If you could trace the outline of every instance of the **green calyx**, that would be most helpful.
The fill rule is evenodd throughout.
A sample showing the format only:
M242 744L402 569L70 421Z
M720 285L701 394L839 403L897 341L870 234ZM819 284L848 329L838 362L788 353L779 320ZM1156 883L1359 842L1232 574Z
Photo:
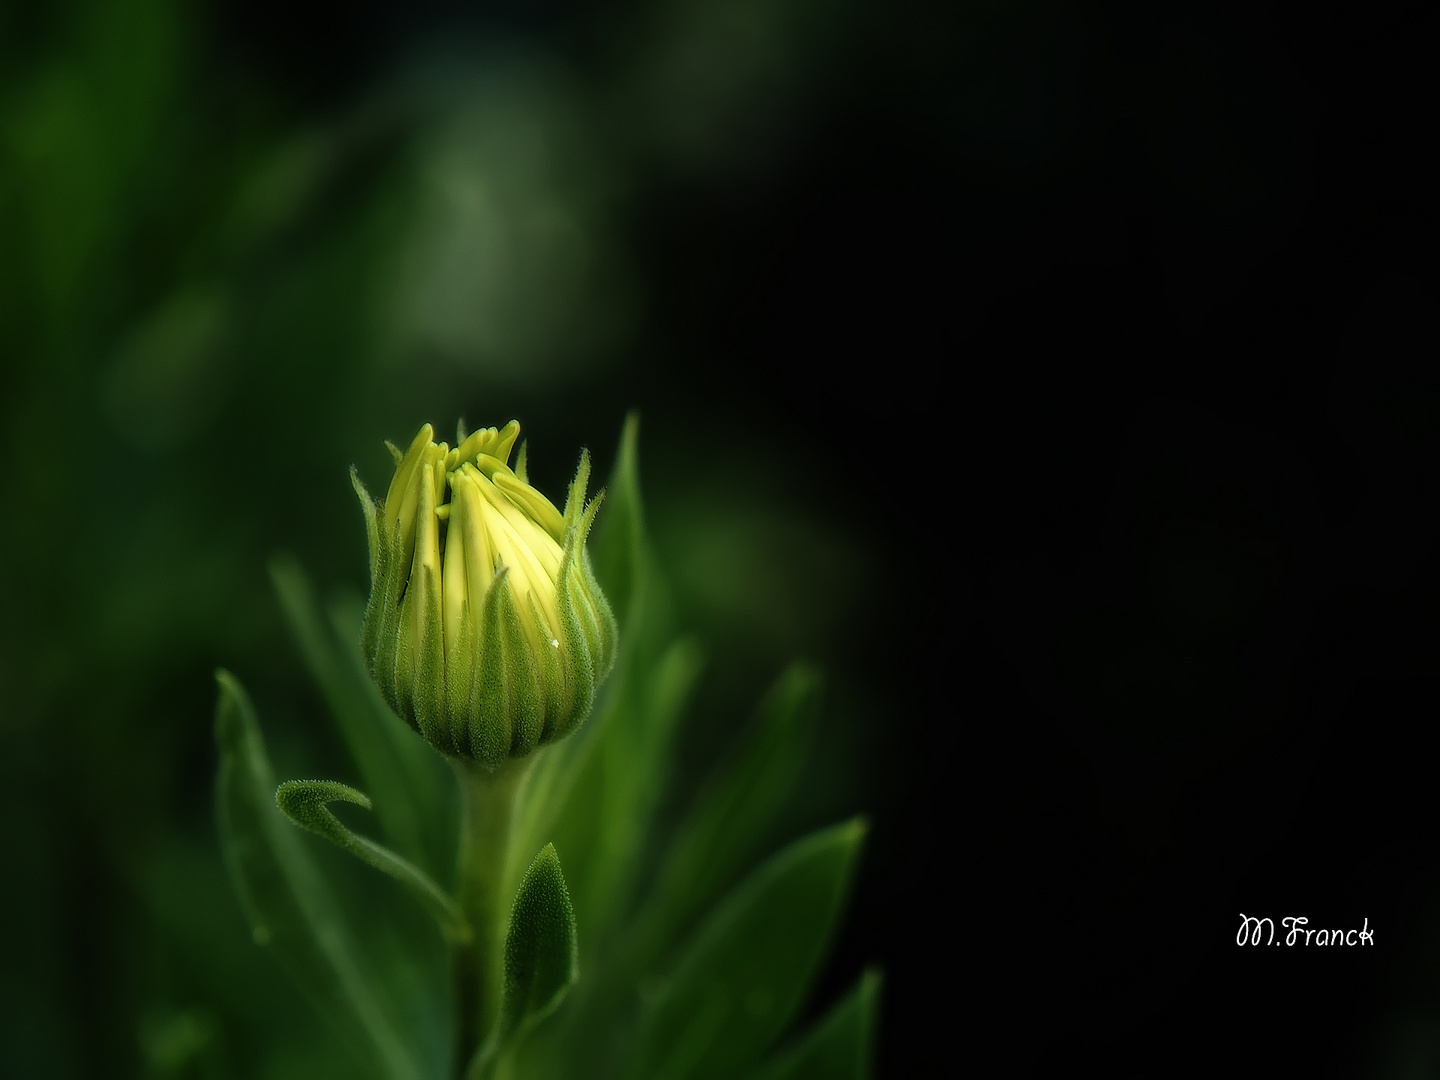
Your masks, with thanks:
M514 420L501 429L486 428L459 439L456 447L434 442L431 425L425 424L404 454L392 446L397 468L383 503L374 501L352 470L352 479L366 517L371 567L371 593L364 620L361 645L371 674L392 708L441 752L495 767L571 732L584 718L616 655L617 624L592 572L584 544L604 493L585 503L590 458L583 453L563 511L527 482L524 446L513 470L508 462L520 429Z

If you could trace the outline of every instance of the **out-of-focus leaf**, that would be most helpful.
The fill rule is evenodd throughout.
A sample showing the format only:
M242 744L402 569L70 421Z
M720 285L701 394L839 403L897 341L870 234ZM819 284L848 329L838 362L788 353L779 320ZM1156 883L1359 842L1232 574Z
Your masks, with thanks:
M650 825L666 782L672 737L702 666L700 648L690 639L672 642L663 655L633 673L623 698L599 735L576 783L569 806L555 827L555 839L577 855L568 860L582 932L602 940L631 897Z
M278 556L269 563L270 574L288 622L308 668L322 692L359 771L361 780L376 801L375 812L387 839L398 851L433 875L443 875L453 867L453 852L440 845L453 837L453 807L444 803L442 796L455 781L441 758L389 710L364 670L358 649L358 619L351 634L346 611L337 607L326 620L305 571L292 556Z
M621 646L615 667L599 692L592 713L575 733L560 741L535 751L537 759L518 793L515 809L510 864L507 869L506 888L513 888L521 876L523 852L535 850L557 832L557 823L569 809L586 803L585 793L577 790L587 774L587 766L612 718L628 708L635 651L622 635Z
M795 663L784 673L764 699L737 752L702 790L670 848L655 886L635 921L637 938L633 963L647 966L696 915L753 858L767 826L782 807L800 774L818 713L821 684L819 672L810 666Z
M810 834L775 855L732 892L704 922L644 1016L627 1075L648 1080L696 1080L733 1077L754 1066L798 1009L836 924L867 827L859 818Z
M616 664L581 729L561 742L539 751L539 759L528 778L516 810L518 852L532 850L552 834L556 818L569 800L591 748L610 716L623 704L637 650L636 618L642 605L640 598L645 579L646 552L637 460L638 415L632 412L627 418L605 500L587 546L595 573L620 626L620 641ZM511 878L518 872L518 865L511 867Z
M637 706L630 723L615 723L602 739L596 761L604 775L604 792L594 820L598 830L590 884L594 907L609 914L627 901L641 848L649 835L648 827L664 787L672 739L702 667L702 654L697 642L684 637L672 643L651 670L645 684L640 685Z
M643 583L645 539L643 509L638 476L638 414L633 412L627 415L612 476L606 487L606 503L588 545L595 574L610 603L623 634L628 627L632 606Z
M276 805L296 825L319 835L405 886L434 917L448 940L462 945L471 939L472 930L454 900L427 875L402 857L370 839L355 833L343 825L325 803L332 801L345 801L371 809L371 800L361 792L335 781L290 780L280 784L276 792Z
M395 1031L391 1010L377 982L369 977L340 913L296 833L277 808L273 794L276 786L253 708L236 677L223 670L216 673L220 688L215 721L221 762L217 782L217 812L223 853L256 942L267 946L338 1031L359 1060L373 1074L392 1080L418 1080L421 1071Z
M854 989L821 1020L794 1043L751 1075L750 1080L868 1080L872 1073L873 1043L878 1014L882 977L877 969L869 969L864 973Z
M448 874L455 864L458 839L459 793L455 775L445 758L390 710L367 670L359 646L364 607L363 599L352 591L339 594L327 605L330 622L351 685L361 700L368 702L369 713L387 741L393 760L403 774L406 791L422 829L422 839L438 873Z
M662 584L653 570L645 537L637 458L638 418L633 412L627 419L605 501L589 546L598 576L621 626L617 663L601 692L590 717L576 734L543 751L526 783L516 810L516 855L554 838L570 853L568 868L587 938L592 930L591 912L608 911L623 892L634 862L622 851L602 852L603 837L619 838L627 851L636 837L626 824L648 816L664 777L645 770L660 765L682 702L698 667L698 651L688 641L678 648L668 633L668 607ZM608 880L590 888L591 866ZM511 862L510 881L518 877L522 863ZM634 776L653 776L638 792Z

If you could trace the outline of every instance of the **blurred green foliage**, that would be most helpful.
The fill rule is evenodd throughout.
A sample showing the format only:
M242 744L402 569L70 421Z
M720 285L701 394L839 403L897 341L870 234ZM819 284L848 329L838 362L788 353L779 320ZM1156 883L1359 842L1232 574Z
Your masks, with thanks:
M0 913L0 1074L8 1076L333 1076L338 1046L251 938L220 861L212 816L211 670L222 663L240 673L260 704L277 773L358 780L332 740L266 570L276 551L294 551L343 621L365 582L364 537L345 473L352 461L373 481L387 469L382 437L404 438L421 417L467 416L473 425L519 417L550 446L609 445L625 407L624 359L644 324L647 292L634 255L634 202L648 183L685 172L722 176L783 148L787 120L851 24L808 3L641 5L608 61L579 74L532 40L498 37L420 59L323 121L299 114L265 85L226 63L206 8L173 0L84 0L0 8L0 440L8 466L0 472L0 813L9 855ZM689 500L651 502L659 558L675 576L678 614L713 650L708 734L675 748L682 788L691 764L730 742L725 713L752 699L795 651L822 652L855 594L860 557L853 544L761 488L729 488L717 449L655 447L706 464ZM326 875L352 884L376 922L422 918L370 886L371 871L318 851ZM815 825L846 805L844 769L819 773L791 818ZM572 449L530 466L539 486L559 491ZM699 643L669 657L677 681L698 678ZM652 847L623 858L654 861Z
M608 488L616 497L594 536L594 552L624 615L619 657L588 721L573 734L538 751L517 793L510 851L495 862L501 897L516 896L506 942L503 1020L479 1056L499 1076L727 1077L806 1065L826 1077L867 1077L879 984L867 973L859 991L777 1057L768 1053L801 1011L842 913L867 828L859 816L794 840L755 867L767 850L761 843L803 774L819 708L821 678L805 665L792 665L773 688L732 753L685 802L686 811L670 829L656 815L674 770L672 748L700 668L695 642L674 636L674 606L643 527L635 423L630 423ZM221 671L216 731L221 753L217 799L222 849L257 945L264 945L340 1035L350 1055L334 1068L402 1079L483 1074L465 1065L484 1033L462 1023L446 1038L442 1022L467 1006L470 967L462 950L449 962L432 947L436 928L402 918L370 923L376 913L332 885L296 825L397 880L461 950L490 929L484 908L466 906L470 924L447 894L468 860L441 860L437 884L406 858L422 856L410 823L419 821L421 836L444 835L455 809L432 797L457 787L434 753L385 706L360 661L354 622L326 623L302 569L282 561L274 570L289 622L358 768L372 774L374 799L334 781L288 780L277 787L255 711L234 675ZM409 817L378 816L379 834L395 851L347 828L325 804L406 805ZM378 757L416 766L377 772L363 764ZM460 974L453 1003L445 988Z

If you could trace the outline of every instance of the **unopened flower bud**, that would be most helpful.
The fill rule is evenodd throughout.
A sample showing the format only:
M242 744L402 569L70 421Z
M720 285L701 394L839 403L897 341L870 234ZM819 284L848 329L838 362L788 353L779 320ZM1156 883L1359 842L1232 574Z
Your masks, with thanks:
M351 471L367 519L372 587L362 631L362 647L369 671L392 708L440 751L494 767L571 732L584 718L615 657L618 628L593 574L584 545L601 499L584 502L590 464L584 452L563 512L527 482L524 446L513 469L508 463L520 427L514 420L502 429L487 428L460 438L455 448L433 442L431 425L424 425L405 453L390 445L397 467L384 501L376 504Z

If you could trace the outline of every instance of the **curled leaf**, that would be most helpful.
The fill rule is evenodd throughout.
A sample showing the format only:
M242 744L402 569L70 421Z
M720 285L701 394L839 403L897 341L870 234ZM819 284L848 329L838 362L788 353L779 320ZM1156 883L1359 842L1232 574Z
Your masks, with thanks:
M276 804L290 821L329 840L337 846L405 885L435 917L447 939L458 944L469 942L472 932L462 913L452 898L427 875L408 861L383 846L346 828L326 805L330 801L345 801L370 809L371 801L366 795L339 782L292 780L280 784L275 793Z

